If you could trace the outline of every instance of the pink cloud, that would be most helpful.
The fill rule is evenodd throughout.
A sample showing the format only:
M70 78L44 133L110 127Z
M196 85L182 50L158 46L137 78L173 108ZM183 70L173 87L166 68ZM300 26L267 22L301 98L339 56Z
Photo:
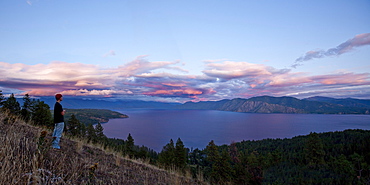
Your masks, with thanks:
M369 73L353 74L355 73L341 73L337 74L325 75L320 75L312 77L313 80L319 83L327 85L332 85L336 84L345 85L359 85L361 84L366 85L370 85L369 77Z
M321 50L310 51L306 52L304 56L297 58L295 62L291 67L295 68L298 66L302 65L302 62L310 60L317 58L321 58L331 56L338 56L345 53L352 51L354 48L363 46L368 45L370 45L370 33L362 33L364 34L359 34L350 39L345 42L342 43L336 47L335 48L331 48L325 51L320 49Z
M221 78L228 79L259 76L264 75L271 75L272 71L271 73L272 68L264 65L262 64L255 64L244 62L223 61L225 62L219 63L210 63L206 64L207 66L206 70L202 72L208 76Z
M179 63L178 61L173 62L165 61L150 62L145 59L146 56L139 56L134 60L122 66L118 67L118 71L120 75L121 76L125 77L135 75L145 74L157 69L166 69L175 70L183 72L187 72L187 71L180 68L181 67L172 66Z
M62 92L69 95L82 96L86 95L99 96L108 96L114 94L132 94L132 91L128 90L135 87L126 86L123 84L129 84L131 78L135 79L135 75L141 76L145 72L151 73L151 70L159 69L163 68L168 69L174 69L176 68L170 65L176 64L176 62L155 62L151 63L144 60L136 60L125 65L115 68L102 68L95 65L76 63L70 63L54 61L48 64L44 64L28 65L19 63L15 64L0 62L0 87L10 87L21 90L27 93L41 96L50 95ZM126 73L123 77L122 73Z

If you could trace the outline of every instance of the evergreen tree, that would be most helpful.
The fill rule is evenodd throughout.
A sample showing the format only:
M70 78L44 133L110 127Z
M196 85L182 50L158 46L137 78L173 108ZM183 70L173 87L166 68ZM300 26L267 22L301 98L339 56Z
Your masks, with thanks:
M5 100L5 97L3 95L2 90L0 90L0 109L2 107Z
M33 109L34 101L35 100L31 100L29 95L28 94L24 94L26 95L23 98L23 103L21 111L22 118L27 121L33 118L31 118L31 117Z
M129 134L127 138L126 145L126 149L127 153L130 157L134 156L134 140L130 133Z
M308 137L307 142L306 140L304 151L305 155L306 163L310 168L315 168L319 165L324 164L324 159L325 153L322 141L317 133L313 132L314 133L311 132Z
M98 123L95 127L95 131L97 138L100 142L103 142L106 138L106 137L103 132L104 129L100 123Z
M181 169L184 169L186 167L187 161L187 152L186 148L185 148L183 143L179 137L176 143L175 150L174 156L175 154L175 166Z
M356 171L359 182L361 182L365 184L364 179L364 173L365 173L367 172L365 171L370 169L370 165L366 164L365 159L364 161L364 156L362 156L355 152L355 153L350 156L353 162L354 170ZM367 175L370 176L370 174ZM369 179L370 181L370 178Z
M247 169L251 178L249 180L249 184L262 184L263 175L263 171L262 168L259 163L259 157L258 159L259 153L256 151L254 151L247 156Z
M331 168L338 174L342 174L338 176L339 180L340 181L336 184L351 184L353 177L357 176L356 171L355 172L357 166L352 164L350 161L349 162L345 156L346 155L341 154L340 156L336 158L332 158L332 163L330 163L330 168Z
M237 157L239 161L240 162L235 163L234 166L234 173L233 180L234 184L253 184L249 182L251 181L252 175L253 174L249 173L248 166L247 167L248 161L247 152L245 151L240 151L242 152L238 152L238 156ZM233 161L233 158L232 159Z
M239 154L238 150L236 146L236 143L234 142L233 141L230 145L229 149L229 153L232 161L234 164L240 163Z
M72 135L72 136L76 136L80 137L81 135L80 125L81 125L80 121L76 118L74 114L72 114L70 119L68 121L68 125L66 129L66 132Z
M77 130L79 130L78 136L82 138L85 137L86 137L86 131L87 133L86 125L85 124L80 122L80 124L78 126Z
M207 158L206 158L210 163L211 170L209 175L210 181L213 184L226 184L230 182L231 181L232 173L233 172L231 166L231 158L227 150L223 150L221 154L221 156L217 146L215 145L213 140L207 145L206 149L207 153Z
M17 101L13 93L12 93L9 98L8 97L4 103L3 101L3 108L9 111L11 112L9 113L15 114L19 114L20 112L20 105Z
M92 124L89 124L87 127L86 132L88 141L95 143L97 142L97 138L95 130Z
M34 123L34 124L44 126L51 128L53 127L53 124L52 117L49 105L47 104L43 101L37 100L38 101L34 101L34 103L32 106L32 119Z
M170 167L174 165L175 161L175 148L174 143L172 139L170 139L170 142L164 146L160 154L159 155L159 159L158 159L160 164L164 165L166 167Z
M206 151L207 157L206 159L211 165L219 159L220 157L218 150L218 148L215 144L213 140L212 139L206 147Z
M209 171L209 177L210 181L212 184L217 183L221 180L221 177L218 170L218 164L221 159L218 149L213 140L212 139L206 147L206 152L207 156L206 159L208 163L209 166L208 166L210 170Z
M231 167L231 158L229 154L226 150L223 150L221 154L221 157L219 161L217 161L216 166L217 169L216 170L221 181L225 184L231 181L231 176L232 178L233 171Z

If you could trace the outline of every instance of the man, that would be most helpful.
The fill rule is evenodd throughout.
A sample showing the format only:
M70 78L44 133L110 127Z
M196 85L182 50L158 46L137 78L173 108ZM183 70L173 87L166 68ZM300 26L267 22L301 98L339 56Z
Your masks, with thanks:
M64 118L65 110L63 110L62 105L59 103L63 100L63 96L61 94L57 94L55 95L56 101L54 108L54 123L55 125L53 135L52 134L53 138L52 147L55 149L60 149L59 143L63 132L64 126Z

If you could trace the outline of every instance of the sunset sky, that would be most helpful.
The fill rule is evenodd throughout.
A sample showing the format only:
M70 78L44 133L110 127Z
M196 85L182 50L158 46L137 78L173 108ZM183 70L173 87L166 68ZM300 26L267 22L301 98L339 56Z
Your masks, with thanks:
M131 99L170 102L198 101L243 98L266 95L275 96L290 96L301 98L316 96L325 96L337 98L353 98L370 99L370 0L327 0L323 1L271 0L264 1L246 0L190 0L184 1L162 0L110 0L106 1L38 0L1 0L0 5L0 89L7 96L10 92L22 97L26 92L34 97L52 96L59 92L68 97L79 97L115 99Z

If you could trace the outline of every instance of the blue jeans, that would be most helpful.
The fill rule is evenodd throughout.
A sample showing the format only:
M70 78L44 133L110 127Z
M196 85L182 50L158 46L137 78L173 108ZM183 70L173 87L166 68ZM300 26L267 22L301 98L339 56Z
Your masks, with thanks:
M53 148L60 149L59 143L64 129L64 122L59 122L61 123L55 123L54 131L52 137L53 135L53 139L52 146Z

